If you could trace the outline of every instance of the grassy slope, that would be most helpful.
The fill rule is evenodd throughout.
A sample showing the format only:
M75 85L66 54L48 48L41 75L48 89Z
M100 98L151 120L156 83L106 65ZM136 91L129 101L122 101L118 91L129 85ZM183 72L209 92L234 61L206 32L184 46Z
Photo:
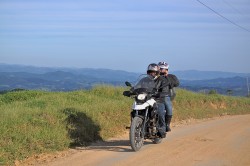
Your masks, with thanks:
M188 91L182 89L178 89L177 95L178 95L173 103L174 103L174 120L179 121L177 120L182 120L190 118L194 118L198 119L202 118L206 118L228 114L228 115L245 114L249 114L250 112L250 98L242 97L235 97L219 95L218 94L210 95L201 94Z
M116 88L109 86L99 86L89 91L59 92L25 91L15 92L0 95L0 160L0 164L11 164L16 159L21 160L28 156L41 153L62 150L72 146L87 145L89 143L98 139L104 139L114 136L124 130L125 126L129 125L130 117L130 110L133 100L122 96L123 88ZM239 98L216 95L206 95L194 93L179 89L177 93L177 97L174 103L174 121L190 118L200 118L216 116L223 114L245 114L250 113L250 98Z

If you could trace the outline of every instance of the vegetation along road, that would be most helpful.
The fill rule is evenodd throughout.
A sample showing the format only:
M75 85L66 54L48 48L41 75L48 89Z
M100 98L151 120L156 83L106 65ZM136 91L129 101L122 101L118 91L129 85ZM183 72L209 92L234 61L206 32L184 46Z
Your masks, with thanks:
M133 152L130 147L128 139L128 133L127 133L120 137L105 142L101 142L93 144L87 148L81 149L81 148L74 150L74 153L65 157L61 157L52 161L40 164L43 165L57 166L78 165L99 165L103 166L116 165L171 165L180 166L184 165L189 166L207 166L211 165L215 166L230 165L234 166L238 165L245 166L250 166L250 115L238 115L236 116L229 116L217 118L210 120L204 120L200 122L196 121L187 125L178 125L168 134L166 139L162 143L157 145L153 144L149 141L145 141L145 146L138 152Z

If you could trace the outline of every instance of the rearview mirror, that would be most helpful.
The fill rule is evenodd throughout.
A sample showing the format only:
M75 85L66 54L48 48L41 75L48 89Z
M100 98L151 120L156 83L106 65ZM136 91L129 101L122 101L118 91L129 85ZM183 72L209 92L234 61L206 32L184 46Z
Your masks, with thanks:
M126 86L131 87L132 87L131 83L127 81L125 82Z

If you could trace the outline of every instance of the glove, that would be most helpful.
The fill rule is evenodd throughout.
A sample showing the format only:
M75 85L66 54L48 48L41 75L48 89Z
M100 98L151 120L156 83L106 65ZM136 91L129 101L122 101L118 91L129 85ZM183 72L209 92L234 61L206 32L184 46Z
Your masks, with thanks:
M131 96L131 92L129 91L125 91L124 90L123 95L129 97Z
M160 93L159 92L155 92L152 96L152 97L159 98L160 97Z

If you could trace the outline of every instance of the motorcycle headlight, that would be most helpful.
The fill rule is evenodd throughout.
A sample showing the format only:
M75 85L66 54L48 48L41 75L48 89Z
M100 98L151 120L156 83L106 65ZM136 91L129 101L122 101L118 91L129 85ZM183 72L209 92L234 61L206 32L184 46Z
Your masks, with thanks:
M145 100L146 96L148 95L145 94L139 94L137 97L138 100Z

